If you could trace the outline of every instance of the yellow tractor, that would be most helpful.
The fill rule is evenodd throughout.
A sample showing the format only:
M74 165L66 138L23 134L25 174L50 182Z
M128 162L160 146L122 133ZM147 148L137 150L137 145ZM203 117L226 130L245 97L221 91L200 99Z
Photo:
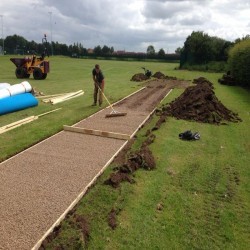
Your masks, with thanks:
M19 58L10 58L10 60L16 65L16 69L15 72L17 78L21 79L25 78L29 78L32 73L35 80L41 80L46 79L47 75L48 72L49 74L50 69L48 60L45 60L45 56L49 56L47 52L47 51L46 45L44 50L44 51L40 57L35 56L37 55L32 55L31 57ZM43 44L47 45L47 42L46 35L45 34L43 40L42 38Z

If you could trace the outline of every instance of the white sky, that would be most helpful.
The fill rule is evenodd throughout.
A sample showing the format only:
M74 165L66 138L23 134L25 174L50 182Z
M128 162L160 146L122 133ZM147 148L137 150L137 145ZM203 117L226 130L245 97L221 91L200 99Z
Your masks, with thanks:
M115 50L122 50L140 52L146 52L148 46L153 45L157 53L161 48L167 53L173 53L177 47L183 47L186 38L194 31L202 31L211 36L216 36L232 42L237 38L241 38L250 33L250 0L161 0L51 0L0 0L0 14L3 16L0 20L0 31L3 31L3 37L16 34L23 37L29 41L42 42L42 37L46 32L48 41L51 41L51 32L53 41L66 44L80 43L86 48L93 48L98 45L102 46L106 45L109 47L113 46ZM2 32L0 32L0 37L2 37Z

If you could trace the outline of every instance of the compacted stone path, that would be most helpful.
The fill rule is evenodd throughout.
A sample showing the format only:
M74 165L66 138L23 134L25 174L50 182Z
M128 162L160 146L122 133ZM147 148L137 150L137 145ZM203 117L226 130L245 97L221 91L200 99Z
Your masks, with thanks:
M17 250L37 248L46 234L52 229L56 222L58 222L80 198L93 181L110 163L115 156L126 144L128 140L110 138L67 131L61 131L61 132L35 145L0 164L0 249L8 250L19 249ZM74 125L78 127L127 134L132 136L146 120L154 109L173 87L185 85L185 83L176 81L155 80L148 83L146 87L140 91L116 104L114 107L117 111L127 112L126 116L109 118L105 118L105 115L111 112L111 108L106 108L82 121Z

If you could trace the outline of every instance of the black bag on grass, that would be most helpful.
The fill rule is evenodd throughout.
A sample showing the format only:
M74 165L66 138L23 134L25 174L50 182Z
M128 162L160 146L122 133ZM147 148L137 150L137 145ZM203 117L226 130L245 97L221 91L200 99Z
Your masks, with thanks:
M197 132L193 133L189 130L188 130L184 132L179 134L179 138L185 140L199 140L200 138L200 134Z

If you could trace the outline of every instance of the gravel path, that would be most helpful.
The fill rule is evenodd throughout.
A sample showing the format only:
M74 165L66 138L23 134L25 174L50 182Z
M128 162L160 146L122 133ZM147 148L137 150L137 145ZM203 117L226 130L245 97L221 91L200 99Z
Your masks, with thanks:
M125 145L126 141L122 140L107 138L91 135L62 131L0 164L0 249L9 250L17 249L19 250L32 248L67 209L70 205L95 177L118 151ZM149 84L148 87L116 105L115 110L129 113L124 117L104 118L105 114L112 111L108 108L74 125L80 127L122 133L133 134L141 123L145 120L148 115L175 84L158 80Z

